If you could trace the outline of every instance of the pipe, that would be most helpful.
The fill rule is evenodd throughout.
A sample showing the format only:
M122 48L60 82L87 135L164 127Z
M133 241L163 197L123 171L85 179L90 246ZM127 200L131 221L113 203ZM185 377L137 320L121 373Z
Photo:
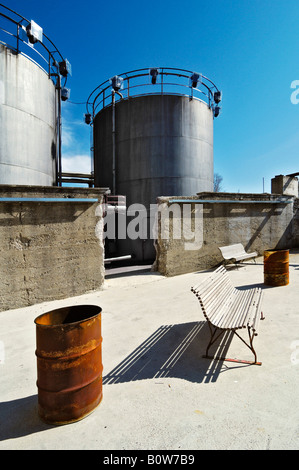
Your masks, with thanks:
M113 177L112 186L112 194L116 194L115 190L116 176L115 157L115 92L113 89L112 94L112 179Z
M59 74L57 74L58 78L57 77L58 85L58 130L59 134L58 141L58 174L57 176L58 186L62 186L62 132L61 111L61 78Z
M216 200L194 199L174 199L167 202L172 203L181 203L185 202L190 203L238 203L246 203L244 204L252 203L254 204L258 203L267 204L265 203L276 204L286 204L294 202L291 200L263 200L259 201L253 200Z
M115 93L116 93L122 98L123 98L122 94L117 91L113 89L112 92L112 175L113 179L112 188L112 194L116 195L116 159L115 138L115 132L116 134L115 127Z
M104 264L105 263L107 262L107 263L116 261L120 261L130 259L132 258L132 255L125 255L123 256L111 258L108 258L104 260Z
M56 142L58 145L58 151L56 148L56 182L55 180L56 186L62 186L62 137L61 132L62 134L61 113L61 76L57 73L53 73L49 75L57 77L56 87L57 95L56 97L58 110L56 114L56 129L57 131Z
M0 202L47 202L45 203L52 202L72 202L89 203L93 203L98 202L98 199L94 198L40 198L20 197L0 197Z

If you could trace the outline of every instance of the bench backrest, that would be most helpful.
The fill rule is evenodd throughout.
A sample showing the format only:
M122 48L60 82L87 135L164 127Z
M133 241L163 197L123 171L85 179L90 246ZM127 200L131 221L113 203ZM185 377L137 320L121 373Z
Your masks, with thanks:
M191 288L191 291L197 296L203 311L204 316L209 320L211 319L224 303L228 302L231 297L237 295L238 290L232 286L226 270L222 265L213 272L207 276L207 278L197 285Z
M229 246L219 247L220 250L223 255L223 257L228 258L233 258L235 254L245 253L245 250L242 244L235 244Z

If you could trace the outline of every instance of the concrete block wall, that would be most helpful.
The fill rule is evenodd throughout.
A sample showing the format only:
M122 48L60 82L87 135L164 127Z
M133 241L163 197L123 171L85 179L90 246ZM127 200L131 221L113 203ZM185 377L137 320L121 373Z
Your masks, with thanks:
M202 204L202 243L200 248L185 250L186 239L173 239L173 220L169 225L170 230L169 239L165 239L161 231L161 224L158 224L158 236L156 242L156 259L154 268L164 275L171 276L217 266L223 259L219 247L238 243L242 243L247 252L256 251L261 255L265 249L280 249L293 247L295 242L294 235L293 211L295 198L288 196L277 196L262 194L201 193L191 198L158 198L158 207L168 211L172 201L181 200L180 205L189 204L195 209L195 204Z
M292 238L293 246L295 247L299 247L299 199L297 198L294 199L293 212L293 231Z
M102 234L102 202L105 189L41 187L37 186L20 186L0 185L0 311L22 307L42 302L60 299L78 295L93 290L101 288L104 281L104 260ZM3 198L53 198L53 202L3 202ZM73 199L97 199L98 202L69 202ZM64 198L66 202L54 202L58 198Z
M290 175L278 175L274 177L276 178L271 179L271 193L275 194L292 195L298 198L298 178Z

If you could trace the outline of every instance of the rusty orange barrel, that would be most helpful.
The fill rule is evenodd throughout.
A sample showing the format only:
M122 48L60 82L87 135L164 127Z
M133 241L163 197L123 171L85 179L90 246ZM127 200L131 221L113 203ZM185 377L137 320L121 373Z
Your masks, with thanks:
M56 309L38 316L35 320L36 328L37 385L38 391L38 413L43 421L53 424L65 424L80 420L93 411L102 400L102 363L101 308L94 305L80 305Z
M268 250L269 251L264 251L264 284L271 286L283 286L289 284L289 250L276 250L272 251Z

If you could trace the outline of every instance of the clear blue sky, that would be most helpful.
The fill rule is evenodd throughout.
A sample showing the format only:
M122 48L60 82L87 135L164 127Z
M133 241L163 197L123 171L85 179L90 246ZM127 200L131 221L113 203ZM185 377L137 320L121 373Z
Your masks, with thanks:
M84 102L95 87L113 75L143 67L179 67L199 72L213 80L223 93L221 114L214 122L214 170L223 177L223 190L230 192L262 192L264 179L266 192L270 192L271 178L278 174L299 172L299 105L291 103L291 83L299 78L299 0L200 0L194 1L162 0L155 2L140 0L112 1L42 0L1 0L4 4L43 27L45 33L72 64L72 78L67 82L71 90L70 102L63 102L63 143L64 171L89 171L90 127L83 123L84 105L76 105L71 102Z

